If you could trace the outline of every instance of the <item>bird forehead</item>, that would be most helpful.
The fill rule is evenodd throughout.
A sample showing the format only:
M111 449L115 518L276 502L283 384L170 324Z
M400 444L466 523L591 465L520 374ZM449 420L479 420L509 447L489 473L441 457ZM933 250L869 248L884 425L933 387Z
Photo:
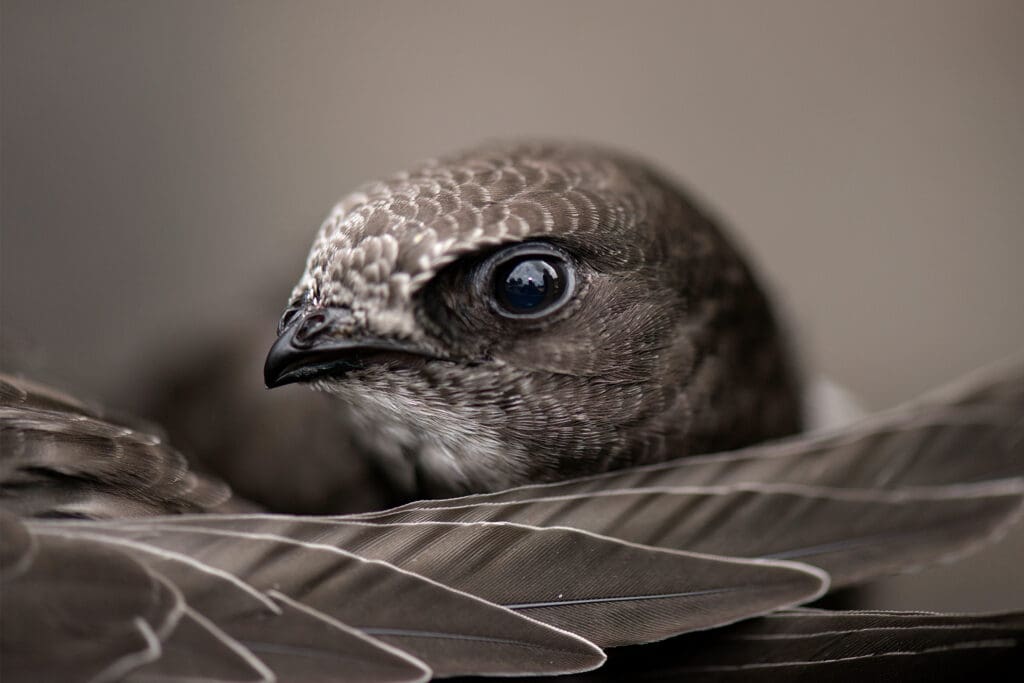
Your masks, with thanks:
M600 227L604 233L621 232L640 217L643 208L628 176L614 158L592 150L534 147L478 151L448 160L434 160L384 181L369 183L341 200L324 220L310 253L306 272L296 291L297 296L312 292L312 298L324 304L345 305L373 300L385 305L406 301L442 268L462 255L491 246L544 236L585 237Z

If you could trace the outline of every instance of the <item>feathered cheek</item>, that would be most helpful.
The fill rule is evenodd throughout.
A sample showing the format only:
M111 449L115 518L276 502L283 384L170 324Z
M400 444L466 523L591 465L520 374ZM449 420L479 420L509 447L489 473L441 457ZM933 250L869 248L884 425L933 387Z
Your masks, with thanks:
M325 392L351 402L375 404L380 402L378 394L390 395L390 402L405 394L408 385L413 379L410 375L417 374L410 370L390 368L383 365L370 365L347 372L344 377L324 377L316 380L310 384L315 390Z

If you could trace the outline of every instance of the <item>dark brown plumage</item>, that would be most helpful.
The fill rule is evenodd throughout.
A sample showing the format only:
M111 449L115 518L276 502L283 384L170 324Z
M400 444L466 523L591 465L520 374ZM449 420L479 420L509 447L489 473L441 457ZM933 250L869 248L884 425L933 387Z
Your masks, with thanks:
M95 415L89 422L109 436L106 448L95 448L89 476L63 477L68 470L82 471L75 440L50 439L48 448L11 451L5 447L35 433L20 416L44 410L52 434L80 434L81 405L13 378L3 384L4 508L34 499L37 521L0 512L0 674L4 680L170 680L413 681L436 675L572 673L602 665L602 647L639 644L750 619L817 598L825 590L957 557L997 537L1019 517L1024 494L1021 465L1024 364L1018 362L837 432L460 499L416 502L390 511L345 517L200 514L154 517L139 507L139 472L153 441ZM978 662L993 667L1019 663L1024 632L1019 615L853 614L792 611L725 631L721 644L710 634L670 641L647 654L626 651L598 681L629 673L658 681L684 675L730 681L752 667L766 680L862 680L863 675L960 675ZM167 499L167 513L211 503L201 487L178 488L176 477L161 484L179 493ZM87 510L97 521L58 519Z
M577 145L521 143L487 146L427 164L356 191L334 208L315 240L304 275L293 294L280 339L268 362L268 384L300 380L340 397L409 497L450 495L567 478L699 453L727 450L800 430L800 392L791 356L764 293L739 253L713 221L675 186L643 163L603 149ZM494 291L505 254L563 267L571 290L558 306L524 315L507 315Z
M3 680L422 681L434 676L578 674L599 680L734 680L754 671L763 680L842 680L927 674L931 680L1021 662L1024 627L1019 614L981 616L826 612L794 608L834 589L960 557L997 538L1019 518L1024 500L1024 360L1013 361L845 429L761 443L800 428L799 397L792 360L764 295L733 246L675 188L638 162L587 147L526 144L483 148L368 186L342 202L321 230L266 366L269 384L306 381L344 400L263 409L230 388L201 388L233 383L245 353L212 355L220 372L174 383L173 396L189 405L179 420L224 431L195 441L217 470L263 504L298 512L332 507L343 494L370 504L376 468L387 470L386 497L481 491L461 498L414 501L389 510L323 518L258 513L211 477L196 475L161 437L18 377L0 377L0 676ZM606 648L626 648L603 669ZM336 465L354 455L364 456L354 468Z

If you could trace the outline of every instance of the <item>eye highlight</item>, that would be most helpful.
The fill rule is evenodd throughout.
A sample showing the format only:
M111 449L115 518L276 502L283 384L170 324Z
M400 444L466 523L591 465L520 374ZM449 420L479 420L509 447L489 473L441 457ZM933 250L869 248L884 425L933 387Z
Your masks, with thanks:
M517 318L538 318L554 312L570 299L575 286L575 273L569 261L553 248L537 244L523 244L501 251L493 259L490 281L491 294L495 311L506 317Z

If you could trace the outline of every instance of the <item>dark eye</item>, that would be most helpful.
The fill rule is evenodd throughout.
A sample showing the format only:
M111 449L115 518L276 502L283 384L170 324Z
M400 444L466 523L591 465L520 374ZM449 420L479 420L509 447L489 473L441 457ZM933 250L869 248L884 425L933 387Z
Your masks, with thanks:
M510 317L538 317L553 312L570 298L574 285L574 274L570 264L559 254L549 249L531 245L521 245L501 253L492 273L493 295L497 310L500 314Z

